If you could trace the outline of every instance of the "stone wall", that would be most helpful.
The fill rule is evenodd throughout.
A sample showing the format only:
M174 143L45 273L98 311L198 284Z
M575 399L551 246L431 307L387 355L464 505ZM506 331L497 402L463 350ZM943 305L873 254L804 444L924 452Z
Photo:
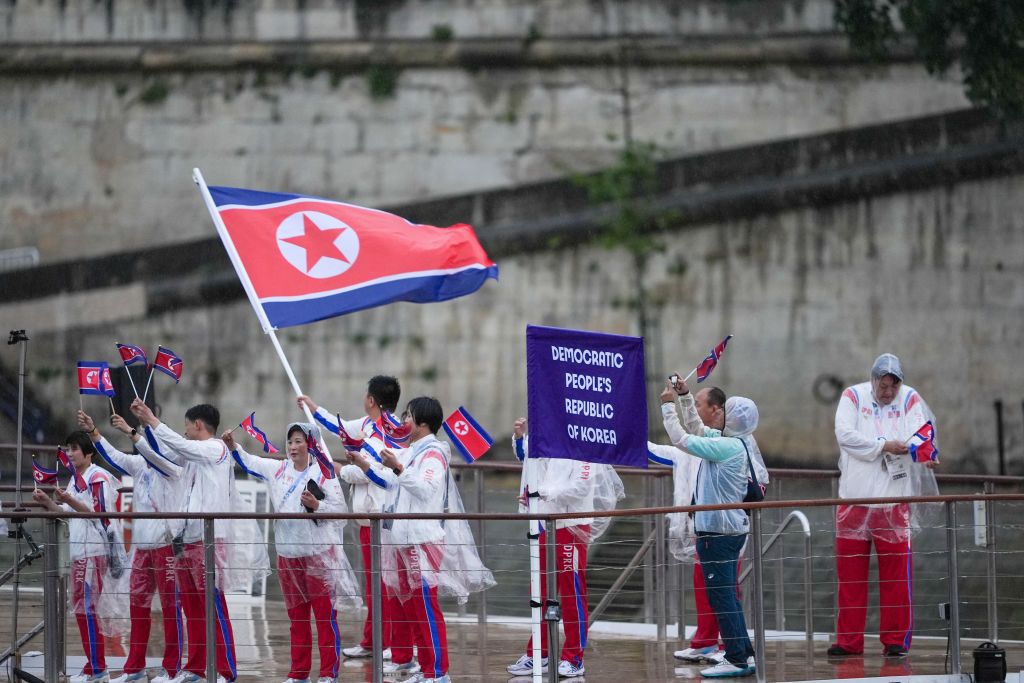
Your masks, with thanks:
M645 272L658 325L647 346L657 376L694 365L725 332L736 336L713 380L732 393L748 395L759 403L762 417L758 437L770 463L825 467L834 463L833 401L814 397L815 383L833 376L848 384L864 380L877 352L892 351L903 357L909 384L919 389L937 413L944 455L951 471L995 470L992 399L1002 398L1008 403L1007 430L1012 466L1019 469L1022 370L1017 358L1024 329L1024 175L1018 174L684 228L663 235L664 247ZM635 334L630 267L625 254L582 243L576 247L502 257L501 278L470 297L428 306L398 304L279 333L304 390L343 415L359 412L366 378L379 371L400 376L404 395L435 394L447 408L463 403L495 435L508 434L512 420L525 411L524 330L531 323ZM56 407L76 408L70 366L74 358L115 357L114 338L153 347L162 342L186 357L185 379L176 388L162 375L154 379L165 416L176 425L186 407L203 399L219 403L228 424L257 409L261 424L273 435L296 414L289 385L247 302L192 306L145 318L131 311L138 297L119 289L109 293L108 312L121 300L127 308L119 321L75 321L69 329L36 332L30 357L32 388ZM58 297L66 308L78 309L74 294ZM85 398L95 412L105 413L103 400ZM658 379L652 379L648 399L656 402Z
M385 36L392 38L433 38L435 27L444 27L457 37L596 36L626 33L665 35L693 34L782 33L829 30L832 26L832 3L827 0L597 0L347 0L153 0L145 2L117 0L101 3L90 0L37 0L0 4L0 42L40 42L211 40L259 40L347 39Z

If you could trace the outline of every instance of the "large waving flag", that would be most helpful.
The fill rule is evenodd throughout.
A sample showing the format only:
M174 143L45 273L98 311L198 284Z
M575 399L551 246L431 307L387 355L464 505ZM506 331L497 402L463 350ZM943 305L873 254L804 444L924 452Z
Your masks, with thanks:
M938 459L939 450L935 443L935 431L933 423L930 419L913 435L910 440L916 440L916 443L912 443L909 447L911 457L914 462L934 461Z
M414 224L391 213L311 196L266 192L227 187L208 187L222 226L217 229L266 331L273 328L300 325L397 301L421 303L442 301L473 293L489 278L498 278L498 267L484 252L471 226L462 224L444 228Z
M239 426L248 434L260 443L265 453L275 454L279 451L269 440L265 432L264 432L255 425L255 413L254 411L242 421Z
M489 450L494 440L476 421L464 407L460 407L444 420L443 427L446 433L467 463L473 463Z
M709 355L696 367L697 382L700 383L707 379L715 368L724 353L726 346L732 337L731 333L710 351Z

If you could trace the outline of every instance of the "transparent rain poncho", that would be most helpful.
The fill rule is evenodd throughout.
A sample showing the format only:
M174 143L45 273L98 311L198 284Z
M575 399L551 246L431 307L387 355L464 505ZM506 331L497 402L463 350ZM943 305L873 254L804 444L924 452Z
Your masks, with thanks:
M610 511L615 509L618 501L625 497L624 484L612 465L593 464L594 485L593 508L596 512ZM613 519L612 517L595 517L592 524L589 539L583 539L589 542L594 542L604 534L610 526Z
M877 409L881 416L867 417L875 408L872 404L871 382L867 382L847 389L844 393L837 411L837 431L842 424L865 435L867 444L881 437L905 442L929 419L935 426L935 444L939 446L938 427L934 413L916 391L904 384L890 405ZM906 542L922 529L937 526L941 521L942 503L901 503L881 505L842 505L836 509L836 533L839 538L858 540L878 539L892 543ZM911 497L940 495L933 469L921 463L913 462L910 455L889 456L895 464L890 471L885 454L879 454L875 459L866 462L847 456L847 468L857 468L850 472L843 472L842 477L856 477L873 482L869 496L843 494L843 497ZM876 362L876 366L882 363L892 369L886 373L902 372L898 359L890 354L883 354ZM889 406L894 407L893 419L886 419ZM859 409L862 405L868 410L864 414ZM842 495L844 487L841 479L840 491Z
M439 595L455 598L459 604L465 604L471 594L496 585L492 573L481 561L471 528L466 520L413 520L397 519L390 525L386 524L382 534L382 565L384 582L402 602L418 594L422 586L437 587ZM445 458L443 503L393 510L397 512L439 512L464 513L465 509L457 485L450 468L450 449L446 443L433 439L427 445L442 452ZM408 469L423 465L421 443L397 453ZM393 480L389 483L388 507L394 507L397 481ZM405 496L407 504L411 496Z

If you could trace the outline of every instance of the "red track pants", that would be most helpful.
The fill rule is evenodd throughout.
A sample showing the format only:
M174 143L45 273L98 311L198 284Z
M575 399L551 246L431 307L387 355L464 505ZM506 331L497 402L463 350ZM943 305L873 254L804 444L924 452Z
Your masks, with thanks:
M106 667L103 636L100 631L96 610L103 589L102 580L106 567L106 556L99 556L73 560L72 568L72 603L78 625L87 662L83 670L88 675L104 672Z
M174 573L174 558L170 545L152 549L135 549L130 581L131 592L129 601L131 620L130 647L123 673L138 673L146 668L146 655L151 629L151 610L153 593L158 592L161 606L164 636L163 668L173 677L181 668L183 626Z
M448 672L449 660L445 620L438 604L437 588L420 579L418 584L413 584L421 574L420 563L428 562L436 571L440 564L441 549L431 544L399 549L398 595L407 596L404 601L394 594L387 596L391 606L392 628L392 662L405 663L412 660L412 644L416 645L418 662L424 675L429 678L440 678Z
M320 677L337 678L340 652L340 634L330 590L322 566L315 563L310 567L311 558L305 557L290 558L278 556L277 563L279 577L290 622L291 650L291 666L289 677L298 680L307 679L312 665L312 633L309 619L312 613L317 623L317 638L320 661Z
M183 669L205 678L206 674L205 579L205 566L202 542L186 544L182 556L176 558L176 575L181 603L185 615L187 630L188 658ZM215 589L216 623L216 667L219 674L229 681L234 681L237 676L234 639L225 597L219 589ZM218 539L216 553L223 558L226 552Z
M556 578L563 618L564 641L559 659L578 665L582 663L589 625L586 580L587 544L568 528L557 528L555 534L557 567ZM542 576L541 585L541 603L547 599L547 582L543 576L546 572L546 530L540 534L541 551L540 566ZM542 623L541 634L541 647L542 657L548 657L547 628ZM590 525L581 525L577 527L584 537L589 536ZM526 654L532 655L532 635L526 647Z
M371 530L369 526L359 526L359 537L365 577L365 602L367 606L367 615L364 625L363 634L360 646L366 649L371 649L373 645L372 632L373 615L371 602L372 588L371 559ZM391 606L384 583L381 581L382 591L382 650L392 646L392 629Z
M910 649L913 624L912 581L913 558L909 535L891 527L892 513L882 508L871 508L863 506L840 506L837 524L836 555L839 587L838 591L837 644L850 652L861 653L864 648L864 631L866 620L871 545L874 544L878 562L880 609L880 639L883 646L896 645ZM861 539L848 536L867 536Z

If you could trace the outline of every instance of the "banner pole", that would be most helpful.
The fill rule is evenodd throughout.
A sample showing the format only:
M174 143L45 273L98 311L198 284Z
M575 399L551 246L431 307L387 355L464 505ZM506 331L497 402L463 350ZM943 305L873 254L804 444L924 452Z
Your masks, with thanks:
M250 278L242 264L240 257L222 219L203 176L199 168L194 168L192 178L200 191L207 209L246 294L264 332L269 336L288 378L297 397L303 395L301 389L276 335L276 331L269 321L260 303ZM314 418L307 406L303 405L303 411L308 421L315 424ZM321 439L320 444L328 458L332 458L325 439Z
M541 646L542 611L541 604L541 592L540 547L539 538L541 523L539 519L530 519L530 537L529 541L532 636L532 650L533 668L532 677L533 683L542 683ZM538 487L533 459L527 454L524 464L527 468L528 493L527 497L529 514L533 515L537 514L536 498L532 494Z
M141 399L144 404L148 395L148 391L150 387L154 372L156 366L150 366L150 371L145 388L144 393Z

